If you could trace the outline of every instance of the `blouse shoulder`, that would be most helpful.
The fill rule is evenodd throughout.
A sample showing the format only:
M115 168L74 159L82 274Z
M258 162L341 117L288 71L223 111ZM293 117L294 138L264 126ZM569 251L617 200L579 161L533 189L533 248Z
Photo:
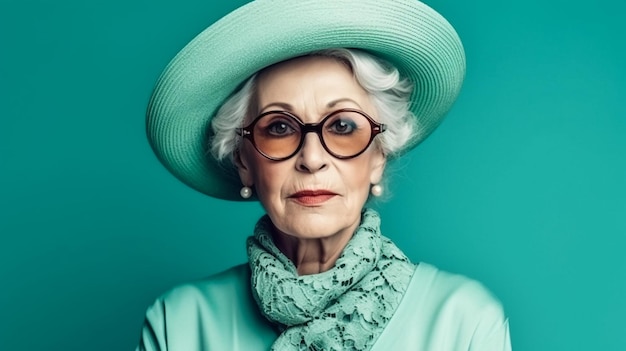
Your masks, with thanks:
M241 264L221 272L196 281L189 282L175 286L161 295L157 300L161 300L168 305L174 307L181 307L185 305L194 305L200 302L221 301L235 297L240 296L249 283L249 268L247 264Z
M147 310L146 317L137 351L173 351L177 350L198 351L226 349L234 343L241 346L236 350L258 349L259 345L264 347L275 337L275 333L258 312L250 292L249 268L247 264L243 264L200 280L179 285L162 294Z
M444 325L452 326L462 334L466 334L469 350L511 350L508 321L501 302L486 286L478 281L459 274L450 273L440 270L430 264L420 263L417 272L421 270L418 280L424 279L415 283L425 286L424 297L433 307L433 320L439 320Z
M433 266L425 263L420 263L417 272L420 270L424 271L417 278L422 280L419 285L426 285L427 292L431 297L435 297L441 301L441 303L452 305L463 310L467 313L475 314L486 309L495 309L502 310L501 302L495 296L487 287L480 282L462 275L448 272L440 270Z
M404 299L386 331L381 337L380 349L475 351L511 351L508 323L501 303L482 283L462 275L442 271L424 262L418 264ZM413 330L405 337L398 337L397 330Z

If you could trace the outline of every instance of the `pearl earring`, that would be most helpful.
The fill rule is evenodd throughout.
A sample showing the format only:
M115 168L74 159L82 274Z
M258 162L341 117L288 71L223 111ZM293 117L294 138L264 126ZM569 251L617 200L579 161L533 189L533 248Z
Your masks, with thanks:
M251 188L247 186L243 186L240 191L240 196L245 199L247 199L251 197L252 195L252 190Z
M374 185L373 184L370 190L370 191L373 196L378 197L382 195L383 189L381 185L377 184Z

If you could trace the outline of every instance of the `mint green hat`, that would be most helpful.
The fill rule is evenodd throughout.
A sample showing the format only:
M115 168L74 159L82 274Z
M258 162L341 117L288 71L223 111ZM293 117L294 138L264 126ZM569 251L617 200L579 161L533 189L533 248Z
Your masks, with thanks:
M401 73L415 84L411 108L418 120L421 132L407 144L403 152L415 147L435 129L458 96L465 74L465 56L461 41L453 27L437 12L417 0L255 0L228 14L203 31L182 49L167 66L155 86L147 111L147 135L154 152L169 171L190 187L213 197L231 200L244 200L238 195L242 185L233 166L216 161L209 152L210 121L224 101L251 75L269 65L314 51L331 48L355 48L365 50L392 63Z

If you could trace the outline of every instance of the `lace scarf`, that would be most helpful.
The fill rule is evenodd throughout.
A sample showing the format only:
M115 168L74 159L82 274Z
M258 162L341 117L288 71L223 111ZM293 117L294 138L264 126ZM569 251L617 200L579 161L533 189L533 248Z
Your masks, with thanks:
M263 315L278 326L282 333L272 346L272 350L369 350L375 342L395 312L409 283L415 267L390 240L380 235L380 218L375 210L367 209L362 213L361 223L333 267L328 271L317 274L299 276L293 263L274 245L271 234L272 224L268 216L262 217L256 225L254 235L247 240L248 253L251 270L252 293Z

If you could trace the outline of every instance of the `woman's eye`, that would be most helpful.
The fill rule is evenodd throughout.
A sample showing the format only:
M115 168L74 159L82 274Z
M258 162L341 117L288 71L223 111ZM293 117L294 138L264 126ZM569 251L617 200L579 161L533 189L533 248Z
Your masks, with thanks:
M353 121L349 119L337 119L331 123L328 129L332 132L338 134L349 134L353 132L354 132L357 127L356 123Z
M281 121L277 121L272 123L265 128L267 134L271 136L284 136L289 135L297 131L289 124L285 122Z

